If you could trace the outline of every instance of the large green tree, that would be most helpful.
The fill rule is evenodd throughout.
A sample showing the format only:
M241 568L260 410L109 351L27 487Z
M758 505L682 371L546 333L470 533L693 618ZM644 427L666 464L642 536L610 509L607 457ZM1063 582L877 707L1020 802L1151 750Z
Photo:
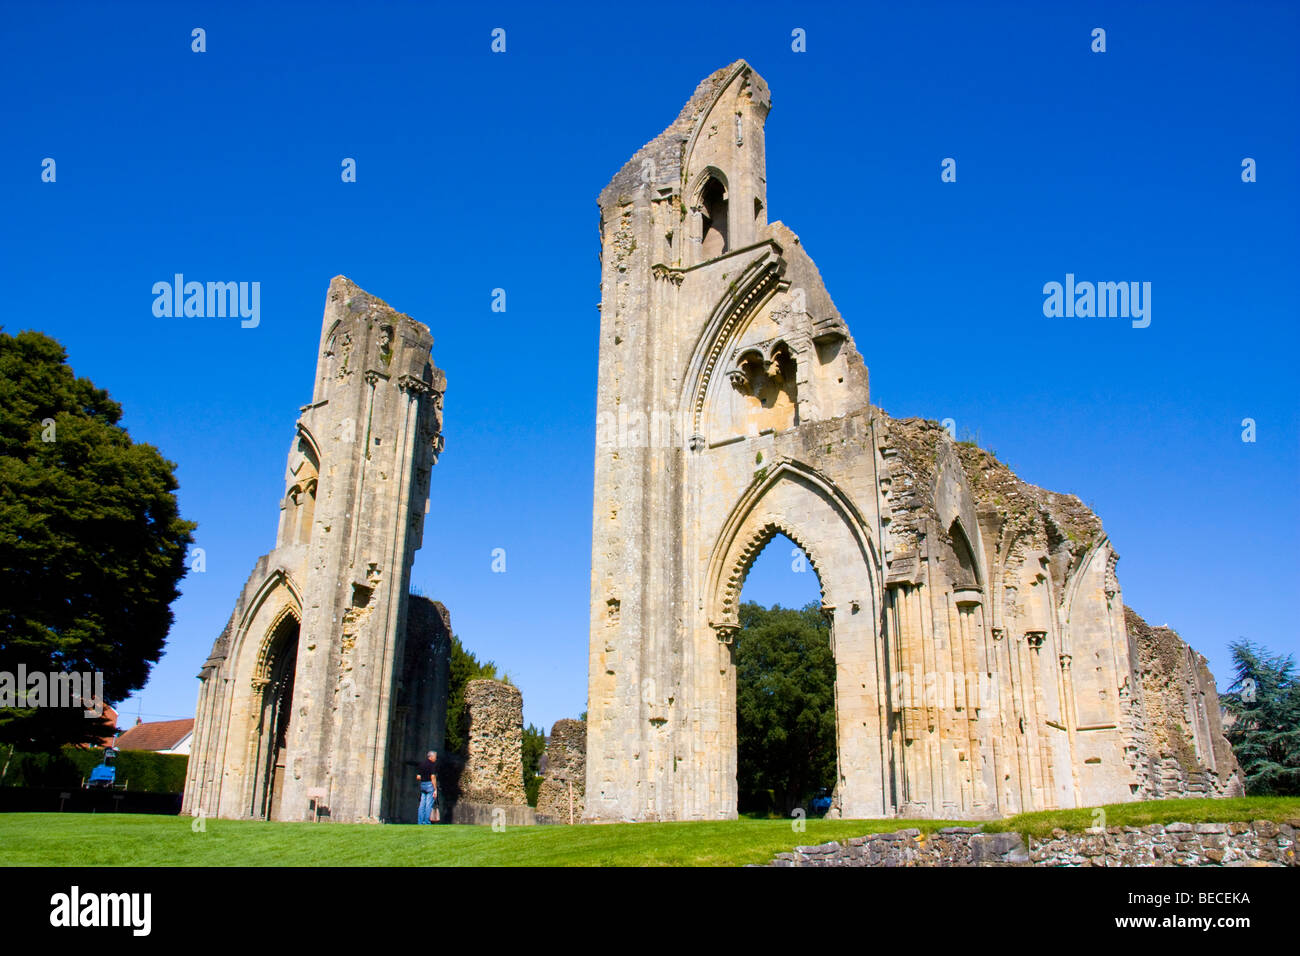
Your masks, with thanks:
M1300 684L1291 655L1271 654L1254 642L1242 640L1229 644L1234 663L1234 682L1220 700L1230 716L1225 734L1242 768L1247 796L1300 795Z
M115 703L143 686L163 650L195 525L179 518L173 465L149 444L134 443L120 423L122 410L105 391L74 375L61 344L42 333L27 331L11 336L0 331L0 670L14 674L21 663L30 672L103 672L105 699ZM39 707L0 709L0 738L30 750L89 739L103 731L98 721L84 719L81 709Z
M779 812L786 816L821 788L834 786L836 766L836 738L834 704L835 664L829 645L829 628L816 603L799 610L776 607L769 609L748 601L740 609L735 655L736 671L738 777L739 811L744 812Z

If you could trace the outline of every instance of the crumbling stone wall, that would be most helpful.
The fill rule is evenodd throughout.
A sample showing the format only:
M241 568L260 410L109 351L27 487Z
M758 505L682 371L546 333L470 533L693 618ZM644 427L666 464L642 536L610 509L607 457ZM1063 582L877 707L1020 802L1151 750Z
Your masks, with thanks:
M797 846L792 851L780 853L767 865L785 867L1088 866L1296 866L1297 821L1281 823L1259 820L1251 822L1153 824L1145 827L1115 826L1100 832L1069 832L1056 828L1048 839L1024 838L1016 832L982 833L978 827L955 826L925 834L914 828L815 845Z
M1185 644L1176 632L1167 627L1151 627L1132 608L1125 608L1127 626L1137 645L1146 722L1149 787L1152 798L1183 796L1216 797L1242 796L1244 791L1240 767L1224 735L1217 689L1204 657Z
M461 802L508 806L527 806L522 766L522 695L517 687L496 680L478 679L466 683L465 702L468 718L468 736L465 764L459 780Z
M545 769L536 809L538 816L546 822L566 824L570 822L570 794L572 794L572 814L574 823L581 821L584 809L587 725L585 721L563 719L554 723L548 743L545 758Z

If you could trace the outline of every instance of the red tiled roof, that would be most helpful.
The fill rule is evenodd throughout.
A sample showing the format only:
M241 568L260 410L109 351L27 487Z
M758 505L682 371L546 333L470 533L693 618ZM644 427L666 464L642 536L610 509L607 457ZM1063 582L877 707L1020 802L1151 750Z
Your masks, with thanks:
M133 726L117 738L117 748L123 750L139 750L156 751L172 749L192 731L195 722L193 718L188 719L143 723Z

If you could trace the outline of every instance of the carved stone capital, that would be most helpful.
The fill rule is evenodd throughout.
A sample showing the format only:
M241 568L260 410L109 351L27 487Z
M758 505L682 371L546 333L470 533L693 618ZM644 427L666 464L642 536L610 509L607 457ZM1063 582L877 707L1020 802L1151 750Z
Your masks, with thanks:
M432 386L417 377L409 375L404 375L399 378L397 383L400 390L417 394L428 394L433 392Z
M730 645L734 643L735 635L741 630L739 623L721 622L713 622L710 626L715 630L718 642L722 644Z
M1025 631L1025 639L1028 646L1036 651L1042 647L1046 637L1046 631Z

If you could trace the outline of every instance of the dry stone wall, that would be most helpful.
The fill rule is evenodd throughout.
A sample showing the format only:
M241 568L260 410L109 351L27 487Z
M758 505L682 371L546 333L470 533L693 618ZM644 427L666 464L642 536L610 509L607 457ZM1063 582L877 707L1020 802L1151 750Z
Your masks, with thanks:
M928 835L915 828L815 845L799 846L775 857L770 866L911 867L956 866L1097 866L1296 866L1297 821L1282 823L1260 820L1247 823L1178 823L1111 827L1102 832L1071 833L1057 828L1048 839L1024 838L1018 833L982 833L978 827L947 827Z

